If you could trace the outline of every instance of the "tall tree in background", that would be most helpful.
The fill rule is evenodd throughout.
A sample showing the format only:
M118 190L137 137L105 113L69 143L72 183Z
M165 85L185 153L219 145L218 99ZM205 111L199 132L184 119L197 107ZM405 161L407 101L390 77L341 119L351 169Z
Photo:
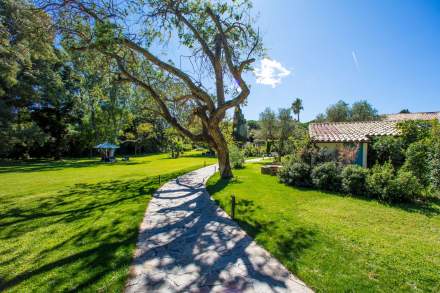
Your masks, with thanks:
M242 143L245 143L247 139L247 126L246 119L245 119L240 106L237 106L235 109L233 119L233 130L232 135L235 141Z
M365 100L361 100L356 102L352 104L350 112L350 120L353 121L368 121L375 120L379 117L377 109L376 109L369 103Z
M260 114L259 118L261 127L260 132L260 137L266 141L266 153L270 153L272 144L275 139L276 135L276 124L277 122L275 113L269 108L268 107Z
M334 104L329 106L326 110L326 114L319 114L314 121L319 122L335 122L358 121L368 121L375 120L379 118L378 111L369 103L365 100L361 100L353 103L351 108L349 104L341 100Z
M36 123L49 138L44 147L47 153L56 159L60 159L64 153L68 152L68 144L69 129L72 125L76 125L80 118L80 114L76 107L76 101L78 97L77 78L71 67L60 57L58 62L52 65L47 69L39 88L39 92L40 96L37 102L30 106L31 116L32 120Z
M303 109L302 99L298 98L296 98L294 102L292 104L292 109L293 113L297 115L297 120L299 123L300 119L300 113L304 108Z
M278 116L278 127L277 125L278 131L278 140L279 138L278 147L278 154L283 155L287 154L287 143L289 138L292 134L293 129L294 125L294 122L291 115L291 110L287 108L285 109L279 109Z
M67 145L68 124L77 118L79 113L74 113L74 100L77 93L74 75L69 64L65 62L66 56L54 46L55 33L50 18L45 12L37 10L26 1L20 1L5 0L0 2L0 116L0 155L16 157L28 157L30 151L40 152L44 148L49 154L59 158Z
M341 100L336 103L336 104L329 106L326 110L326 120L330 122L340 122L349 121L350 119L350 111L349 104Z
M221 176L225 178L232 177L227 144L219 126L225 115L227 110L242 104L251 92L242 76L244 72L250 70L250 64L263 53L259 35L253 27L255 22L250 14L251 2L246 0L223 3L207 1L182 1L134 0L127 3L101 0L40 0L38 4L54 16L65 37L71 39L70 44L78 50L96 50L112 58L115 62L121 79L145 90L156 103L156 112L181 133L195 142L204 142L217 151ZM168 41L177 39L183 48L182 55L190 56L186 63L194 65L191 69L176 66L171 56L157 50L158 46L152 46L159 43L163 46ZM202 126L200 132L194 133L189 129L187 124L174 114L170 106L176 103L189 105L192 115L198 118ZM180 89L174 92L168 92L171 87Z

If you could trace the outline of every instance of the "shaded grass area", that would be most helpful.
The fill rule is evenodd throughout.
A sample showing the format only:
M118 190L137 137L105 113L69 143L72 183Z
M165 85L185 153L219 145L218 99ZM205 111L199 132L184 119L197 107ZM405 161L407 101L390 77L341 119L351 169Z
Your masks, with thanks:
M194 157L167 160L166 154L135 158L133 167L137 170L126 169L129 165L121 163L105 164L90 161L90 165L79 168L70 166L76 162L68 162L64 167L58 162L54 170L50 169L50 162L46 171L41 170L23 173L21 169L16 172L15 165L3 166L4 173L0 174L0 185L4 187L0 192L0 291L26 292L89 291L121 292L125 282L138 234L138 228L149 200L159 185L157 174L161 174L161 183L204 165L206 159ZM215 159L209 159L206 163L213 163Z
M260 174L260 164L247 164L245 169L233 171L236 176L233 180L221 180L217 174L208 181L208 190L223 208L230 214L230 196L235 193L237 200L236 219L245 230L282 262L285 266L318 292L440 292L440 205L437 200L426 204L385 205L376 201L349 197L307 189L299 189L279 184L276 177Z

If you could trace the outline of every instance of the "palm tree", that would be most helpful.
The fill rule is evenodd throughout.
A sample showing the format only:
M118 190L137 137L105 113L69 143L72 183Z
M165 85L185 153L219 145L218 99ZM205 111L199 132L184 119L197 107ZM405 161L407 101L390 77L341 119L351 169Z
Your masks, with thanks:
M302 103L302 99L298 98L297 97L293 103L292 102L292 107L293 113L297 115L297 120L299 123L299 117L300 111L304 109Z

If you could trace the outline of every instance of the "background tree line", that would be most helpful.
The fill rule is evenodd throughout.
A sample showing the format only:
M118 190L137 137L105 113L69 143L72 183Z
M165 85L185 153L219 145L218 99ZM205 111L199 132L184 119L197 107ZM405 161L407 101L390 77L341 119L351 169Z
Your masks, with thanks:
M96 52L80 52L70 49L70 40L56 34L51 18L44 12L35 8L31 3L23 0L13 1L0 1L0 137L0 156L12 158L45 157L78 156L91 154L94 146L104 141L121 143L121 152L130 154L163 150L170 145L170 141L177 141L175 133L166 129L171 128L165 120L151 111L151 101L145 98L142 90L131 85L121 82L119 76L114 73L115 62Z
M361 100L353 103L351 106L347 103L340 99L338 102L334 104L329 106L324 113L318 114L314 121L317 122L336 122L359 121L367 121L376 120L380 118L377 109L365 100Z

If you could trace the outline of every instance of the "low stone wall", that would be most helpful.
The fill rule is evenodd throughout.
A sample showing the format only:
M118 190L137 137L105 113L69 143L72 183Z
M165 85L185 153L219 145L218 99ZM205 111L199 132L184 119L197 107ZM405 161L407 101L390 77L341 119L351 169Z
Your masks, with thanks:
M263 174L275 176L278 172L278 171L282 166L280 165L276 165L272 164L270 165L265 165L261 167L261 174Z

